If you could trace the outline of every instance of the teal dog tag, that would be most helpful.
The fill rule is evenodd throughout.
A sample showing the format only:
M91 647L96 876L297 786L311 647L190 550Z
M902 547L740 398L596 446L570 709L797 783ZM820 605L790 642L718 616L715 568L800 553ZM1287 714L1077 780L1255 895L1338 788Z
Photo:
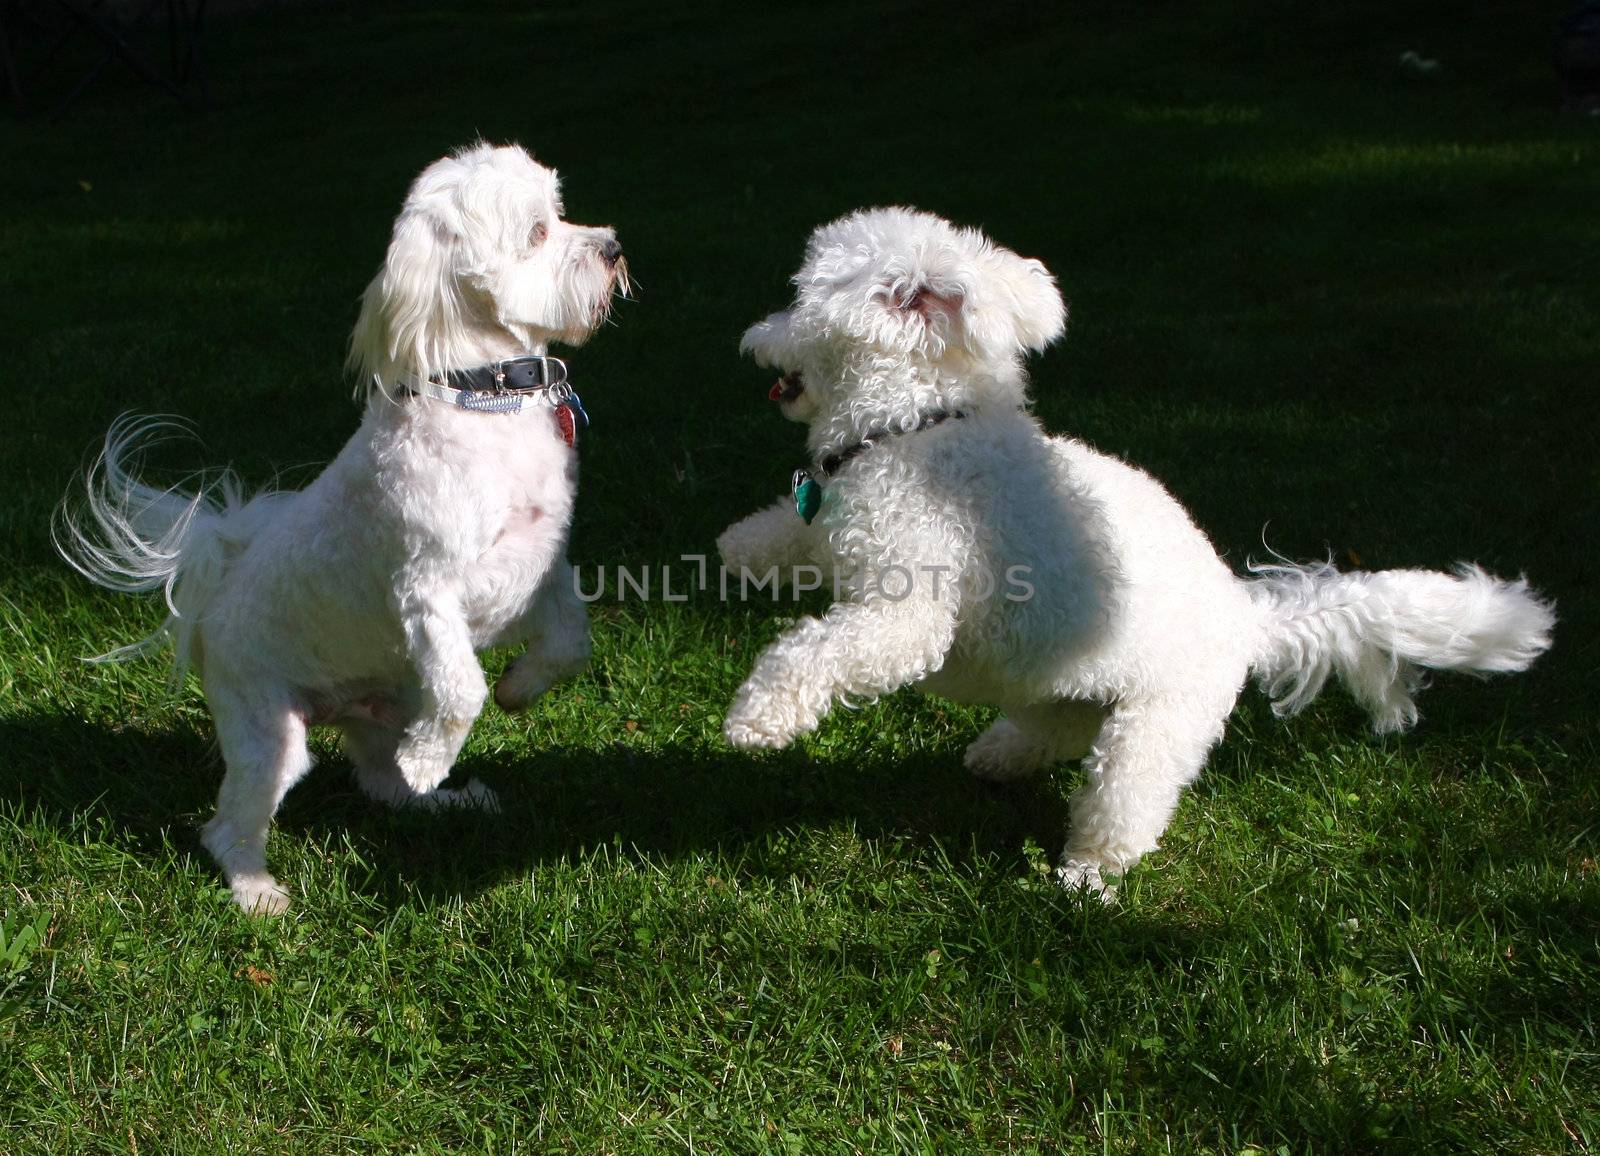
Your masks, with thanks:
M822 487L805 469L795 470L792 482L792 489L797 514L809 525L819 511L822 499Z

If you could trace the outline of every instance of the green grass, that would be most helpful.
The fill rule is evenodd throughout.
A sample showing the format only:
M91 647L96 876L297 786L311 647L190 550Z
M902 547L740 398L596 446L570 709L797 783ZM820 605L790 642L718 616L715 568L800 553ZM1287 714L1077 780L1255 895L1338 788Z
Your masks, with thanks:
M560 1152L1567 1152L1600 1144L1600 942L1596 372L1600 352L1600 137L1559 117L1546 55L1557 4L1162 5L820 5L752 19L739 8L640 5L437 7L406 2L216 16L206 34L213 106L191 115L112 69L59 122L0 121L0 317L7 416L0 431L0 1116L7 1152L427 1151ZM354 428L341 346L408 178L432 157L478 135L522 141L563 170L573 218L617 225L643 289L573 365L593 420L572 555L585 566L656 563L706 550L721 527L783 488L801 442L763 401L767 378L734 352L742 327L779 304L810 227L860 204L908 201L978 225L1058 272L1074 313L1067 340L1033 365L1041 417L1161 475L1236 564L1262 547L1377 566L1443 565L1463 556L1530 577L1562 606L1556 648L1528 675L1485 683L1441 678L1412 735L1375 741L1339 694L1285 725L1249 695L1207 773L1114 909L1084 904L1047 884L1076 770L1000 790L969 781L959 754L987 716L905 694L834 718L795 752L747 759L719 743L720 710L788 606L599 605L593 669L521 720L486 714L462 762L502 793L503 816L395 816L361 800L332 744L284 807L268 853L298 905L276 923L237 914L196 841L220 774L198 695L165 696L160 663L90 668L77 660L149 630L157 608L89 589L52 556L48 515L111 418L126 408L187 414L207 444L161 459L172 472L229 460L251 481L305 478ZM1444 62L1427 81L1395 67L1406 48Z

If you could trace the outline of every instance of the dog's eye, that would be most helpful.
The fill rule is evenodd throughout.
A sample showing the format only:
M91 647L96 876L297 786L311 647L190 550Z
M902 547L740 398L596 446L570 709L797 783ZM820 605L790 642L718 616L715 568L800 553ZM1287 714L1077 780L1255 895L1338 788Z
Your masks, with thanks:
M530 233L530 244L536 246L542 244L548 234L548 226L543 222L539 222L534 225Z

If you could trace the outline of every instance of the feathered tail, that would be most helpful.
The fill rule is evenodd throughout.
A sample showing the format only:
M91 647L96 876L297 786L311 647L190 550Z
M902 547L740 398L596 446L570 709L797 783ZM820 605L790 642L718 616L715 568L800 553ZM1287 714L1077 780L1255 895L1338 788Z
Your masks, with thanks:
M225 574L230 541L227 525L245 506L237 479L227 470L199 479L195 492L151 487L134 478L129 465L145 449L184 427L170 420L126 414L118 418L106 435L104 448L86 473L84 501L65 500L57 510L52 529L56 549L69 564L96 584L129 594L162 590L170 614L155 632L143 639L96 657L90 661L122 661L154 649L170 638L174 646L174 682L199 657L197 628L212 602Z
M1483 674L1524 670L1550 646L1555 607L1537 596L1524 580L1500 581L1473 564L1459 563L1452 574L1420 570L1341 573L1330 564L1310 566L1278 565L1253 567L1260 576L1247 584L1265 619L1266 642L1252 669L1280 716L1296 713L1311 701L1335 672L1371 715L1376 732L1405 729L1419 716L1411 695L1424 684L1423 668Z

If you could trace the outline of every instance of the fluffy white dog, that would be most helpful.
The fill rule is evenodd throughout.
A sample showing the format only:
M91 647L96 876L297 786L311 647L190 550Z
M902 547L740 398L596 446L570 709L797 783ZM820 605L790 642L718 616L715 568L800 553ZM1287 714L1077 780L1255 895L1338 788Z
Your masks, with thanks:
M1047 268L928 214L897 208L862 211L820 228L811 236L792 307L749 328L741 347L784 374L771 393L787 417L807 423L812 469L796 473L795 495L730 527L717 542L727 566L790 577L798 566L844 575L851 592L820 618L804 618L762 654L729 709L724 734L738 748L781 747L814 728L833 702L860 702L910 684L963 702L999 705L1005 713L965 753L972 773L991 779L1019 778L1057 761L1085 757L1086 783L1073 798L1071 827L1056 878L1064 885L1104 891L1102 872L1122 871L1155 848L1185 786L1196 777L1252 674L1286 715L1302 708L1336 672L1383 731L1412 724L1421 667L1482 672L1521 670L1549 646L1554 614L1522 581L1502 582L1465 563L1453 572L1338 573L1331 566L1259 568L1253 581L1234 576L1176 500L1148 475L1071 439L1049 437L1028 412L1021 358L1063 333L1066 307Z
M123 657L171 638L177 670L199 670L226 766L216 813L202 834L243 909L273 914L286 908L289 898L265 867L268 824L285 793L310 768L307 727L337 725L363 792L392 805L494 804L493 794L475 780L459 791L440 789L489 693L475 651L524 640L529 645L494 688L501 707L519 709L588 661L587 621L564 559L576 482L575 438L583 413L561 361L546 356L547 342L582 343L606 317L614 290L627 290L626 269L613 230L563 222L557 175L519 148L477 145L430 164L408 192L382 268L365 292L348 359L368 395L362 425L326 470L301 492L267 492L247 501L226 473L194 493L150 488L132 478L127 462L157 422L121 419L89 474L87 505L59 523L57 542L67 560L96 582L125 591L165 590L171 615L153 636L106 657Z

